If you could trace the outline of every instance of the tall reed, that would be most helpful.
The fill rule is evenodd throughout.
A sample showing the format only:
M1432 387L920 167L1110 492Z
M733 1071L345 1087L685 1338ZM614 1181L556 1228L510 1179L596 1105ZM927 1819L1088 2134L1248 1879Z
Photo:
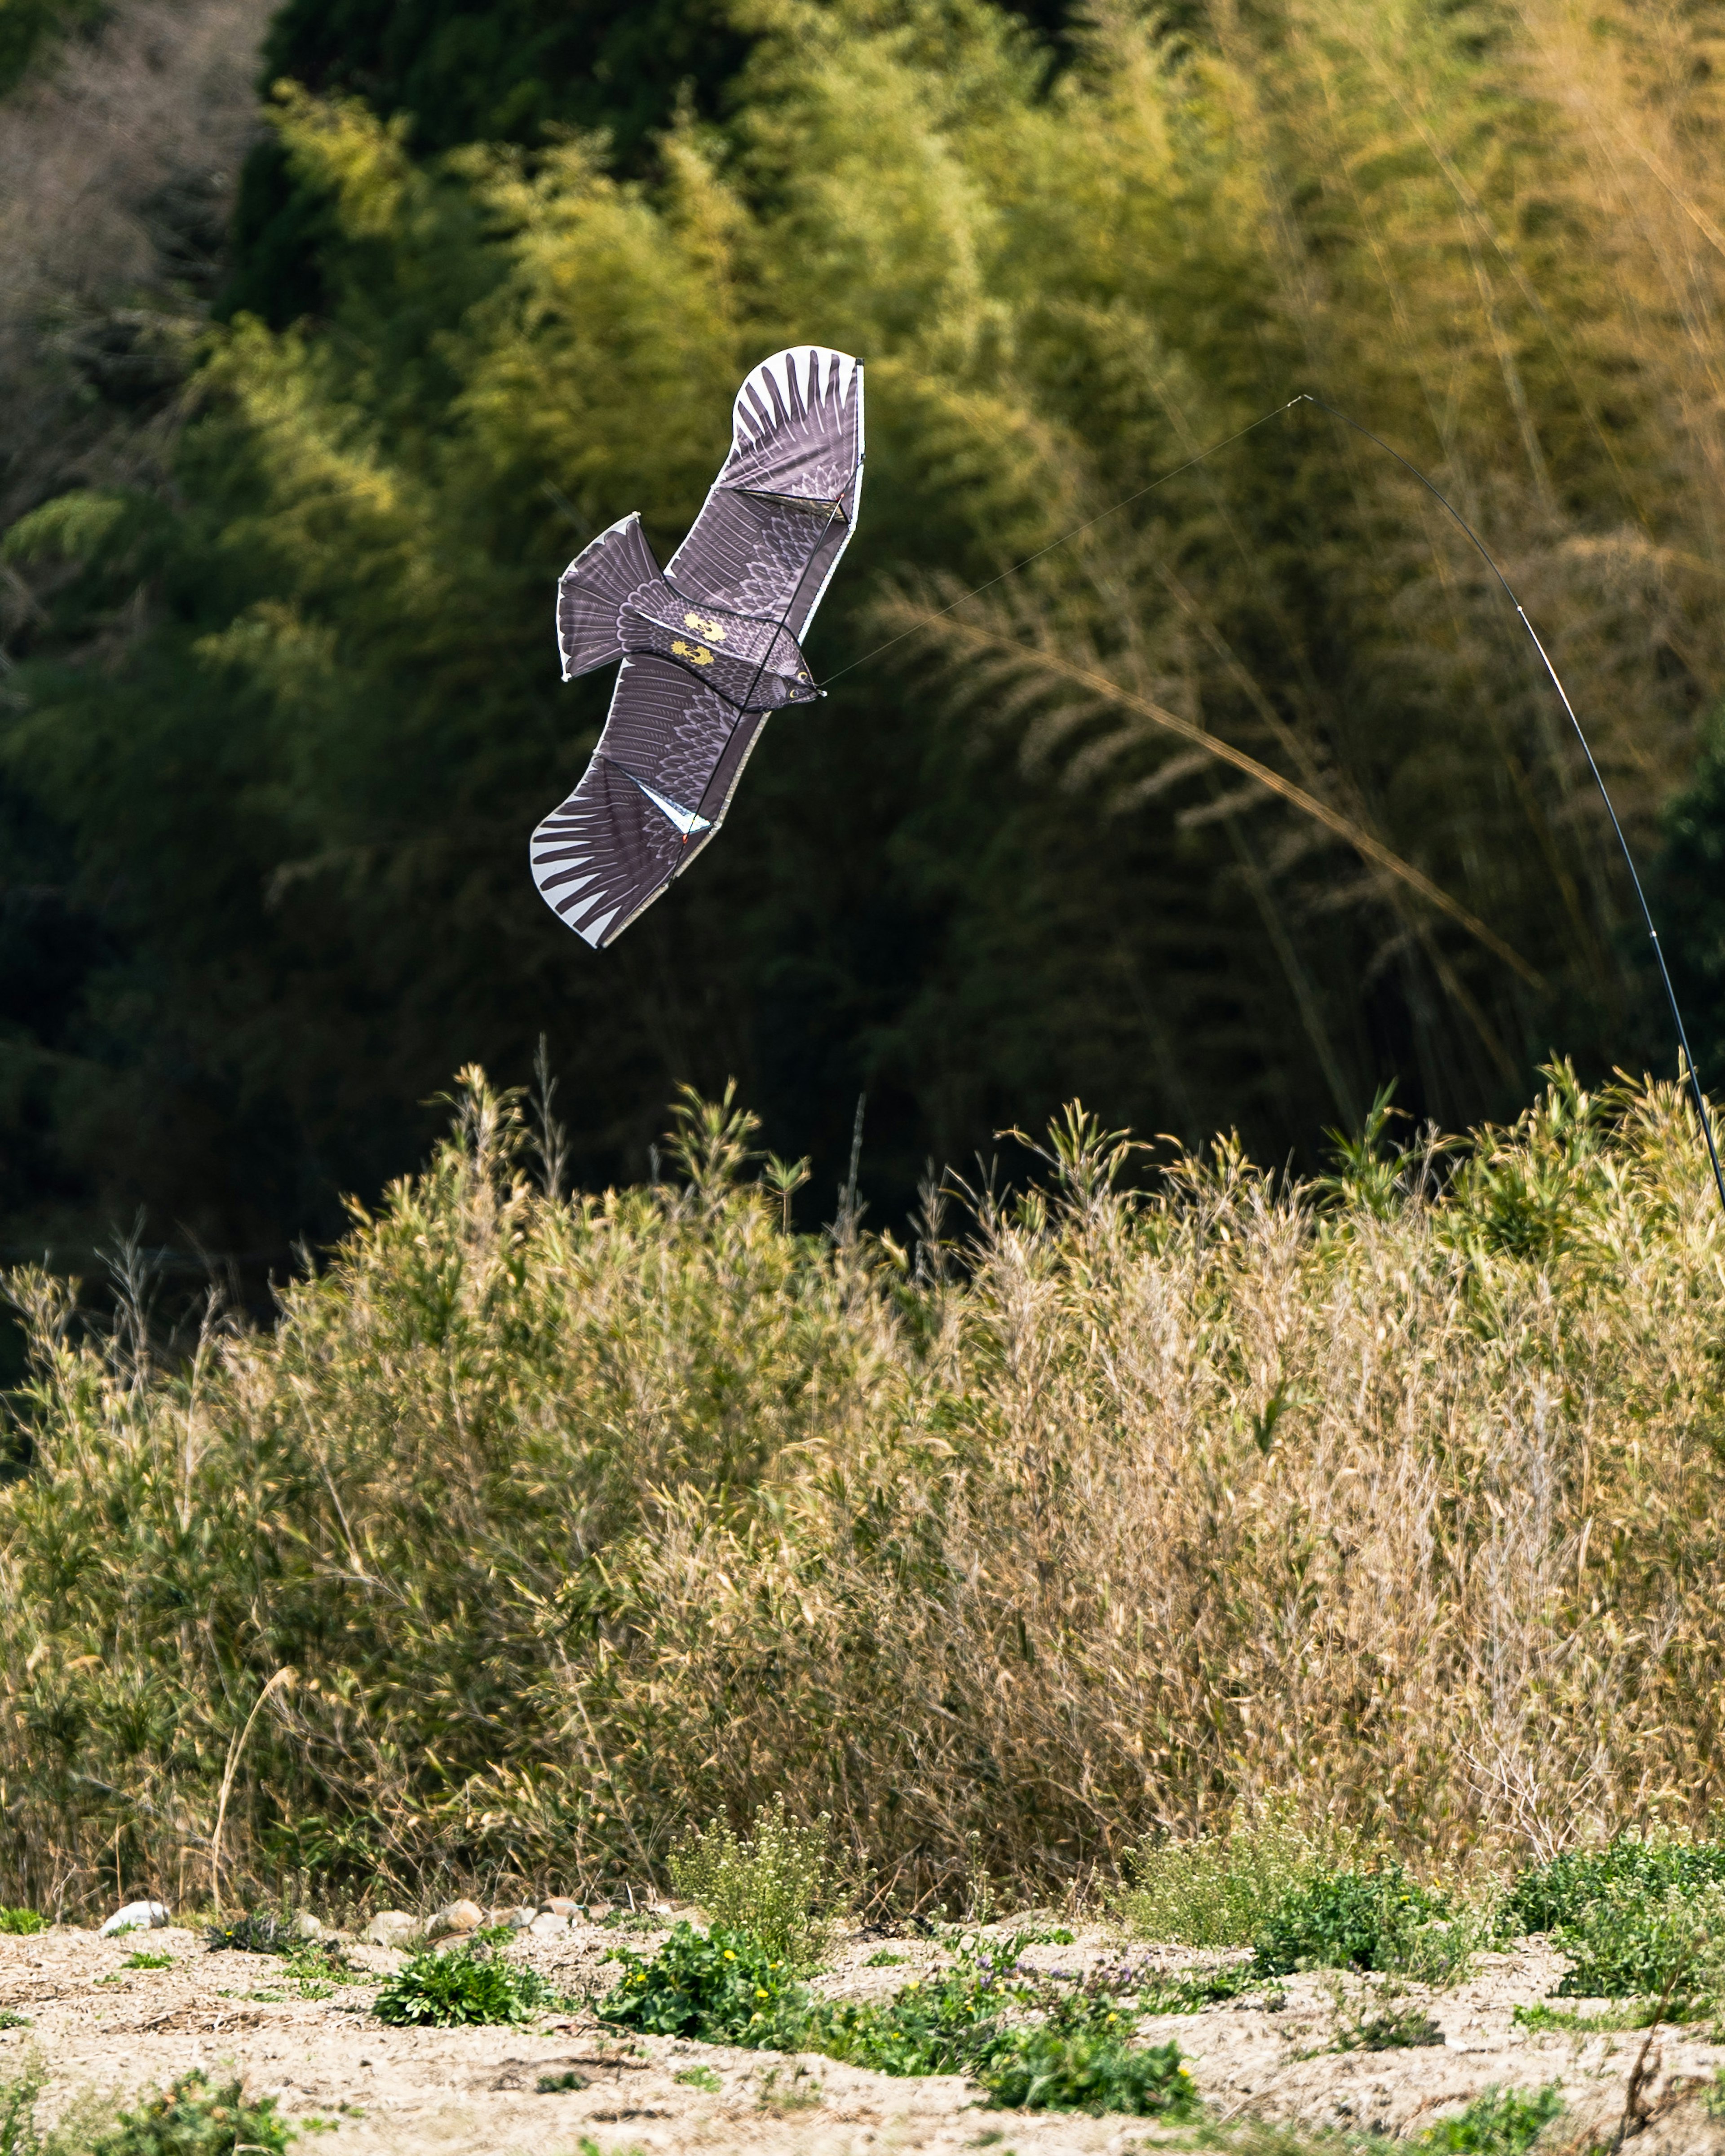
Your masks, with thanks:
M466 1073L454 1129L428 1169L355 1221L321 1276L291 1285L271 1333L219 1328L178 1368L83 1325L61 1283L14 1274L38 1358L25 1406L39 1465L0 1496L0 1898L78 1908L120 1889L203 1896L225 1765L235 1761L221 1852L228 1893L305 1871L375 1895L654 1875L678 1834L719 1812L742 1826L778 1792L795 1820L827 1813L891 1893L927 1897L981 1864L1040 1896L1112 1869L1146 1831L1198 1830L1263 1798L1432 1859L1556 1847L1637 1817L1699 1821L1720 1799L1721 1230L1687 1112L1668 1086L1587 1093L1562 1069L1516 1127L1394 1149L1380 1114L1327 1181L1294 1184L1252 1166L1227 1139L1127 1188L1127 1153L1074 1107L1041 1147L1045 1183L1013 1199L960 1191L917 1243L788 1231L779 1182L749 1179L750 1121L731 1104L685 1103L665 1181L563 1200L533 1182L517 1105Z

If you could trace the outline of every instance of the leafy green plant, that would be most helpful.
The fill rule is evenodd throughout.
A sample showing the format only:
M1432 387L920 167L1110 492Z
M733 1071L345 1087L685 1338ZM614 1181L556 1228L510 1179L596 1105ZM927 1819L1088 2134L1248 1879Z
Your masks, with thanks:
M1489 2087L1457 2117L1439 2120L1413 2144L1420 2149L1456 2156L1522 2156L1532 2148L1544 2130L1564 2109L1559 2084L1553 2082L1534 2092Z
M159 1969L174 1967L177 1958L167 1951L140 1951L132 1952L122 1964L121 1968L131 1969Z
M796 1974L817 1968L828 1949L835 1923L854 1900L855 1881L834 1856L829 1822L824 1814L814 1825L803 1826L788 1819L782 1794L756 1812L750 1835L743 1839L718 1820L691 1835L670 1853L668 1868L677 1892L701 1907L716 1928L747 1933Z
M1446 1923L1455 1912L1449 1897L1425 1889L1394 1861L1387 1859L1368 1871L1319 1871L1286 1890L1259 1927L1253 1941L1255 1969L1266 1977L1317 1967L1385 1972L1409 1970L1421 1960L1444 1958L1449 1951L1447 1937L1434 1953L1430 1936L1432 1928Z
M0 2156L36 2156L41 2144L35 2118L35 2104L46 2083L47 2075L39 2058L32 2053L26 2056L21 2072L0 2081Z
M1128 1884L1117 1899L1120 1915L1129 1928L1142 1938L1196 1947L1246 1946L1288 1892L1318 1868L1323 1851L1294 1822L1291 1806L1276 1804L1255 1817L1237 1811L1226 1833L1189 1840L1147 1839L1127 1852L1123 1866Z
M0 2009L0 2029L25 2028L33 2025L29 2018L8 2009Z
M542 2074L536 2079L536 2090L537 2093L557 2093L578 2092L590 2086L589 2078L574 2069L567 2069L559 2072ZM678 2076L675 2079L683 2080L686 2076Z
M1725 1883L1725 1841L1688 1840L1657 1830L1646 1834L1622 1834L1601 1848L1565 1851L1544 1864L1523 1869L1517 1876L1501 1907L1501 1923L1505 1934L1548 1933L1582 1923L1590 1907L1613 1897L1661 1899L1673 1888L1686 1892Z
M1189 2072L1175 2043L1137 2048L1096 2027L1065 2030L1044 2025L1020 2040L1005 2059L978 2076L993 2102L1004 2107L1074 2110L1185 2118L1197 2109L1197 2098Z
M721 2078L714 2070L704 2066L696 2066L678 2072L672 2076L676 2083L694 2088L706 2094L719 2094L724 2086Z
M495 1947L470 1945L440 1954L429 1951L414 1956L379 1988L372 2010L378 2019L392 2025L514 2025L528 2020L555 2003L556 1993L531 1968L506 1959Z
M47 1929L47 1920L38 1912L31 1908L0 1906L0 1935L24 1936L37 1934Z
M122 2112L116 2123L95 2140L90 2156L230 2156L239 2147L267 2156L283 2156L296 2130L279 2115L275 2097L249 2098L238 2079L213 2088L203 2069L193 2069L131 2111Z
M1558 1988L1558 1995L1580 1997L1663 1996L1683 2015L1697 2001L1725 1995L1725 1885L1668 1886L1663 1892L1645 1892L1625 1879L1613 1881L1572 1921L1558 1924L1551 1933L1553 1942L1572 1962Z
M597 2009L602 2020L648 2033L694 2037L705 2041L768 2044L784 2020L796 2021L805 1999L782 1956L746 1933L716 1927L706 1934L680 1921L650 1963L626 1948L614 1949L608 1958L623 1964L624 1974Z
M885 1968L906 1965L911 1958L906 1955L895 1953L889 1949L882 1948L868 1957L863 1964L865 1968Z
M274 1956L292 1955L303 1943L288 1922L271 1913L259 1912L244 1913L231 1919L213 1921L204 1928L206 1947L211 1951L234 1951Z

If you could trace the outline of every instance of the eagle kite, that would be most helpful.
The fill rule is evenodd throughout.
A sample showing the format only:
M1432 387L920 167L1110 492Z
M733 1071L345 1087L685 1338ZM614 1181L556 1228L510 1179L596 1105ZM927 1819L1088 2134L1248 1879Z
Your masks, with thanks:
M605 727L574 793L534 830L530 858L538 891L563 920L595 948L609 944L678 876L720 829L744 765L771 711L819 696L799 643L850 538L856 516L864 452L862 364L840 352L804 345L774 354L748 374L734 401L732 449L687 536L661 573L634 513L608 528L572 562L560 580L556 619L565 680L622 659Z

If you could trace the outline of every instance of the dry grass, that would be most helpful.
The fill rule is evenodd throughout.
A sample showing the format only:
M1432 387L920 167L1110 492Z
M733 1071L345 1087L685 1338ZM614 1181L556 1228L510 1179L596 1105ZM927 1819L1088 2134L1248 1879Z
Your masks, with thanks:
M525 1177L516 1112L470 1076L454 1132L428 1173L357 1224L322 1277L291 1286L272 1335L211 1333L186 1368L154 1368L133 1342L83 1336L60 1286L18 1275L41 1360L29 1409L41 1467L0 1499L0 1899L74 1905L115 1889L200 1893L228 1748L269 1677L290 1666L238 1763L223 1840L230 1887L308 1868L385 1892L655 1870L680 1830L719 1810L742 1825L773 1791L803 1820L823 1811L900 1895L956 1890L973 1833L991 1872L1039 1897L1102 1876L1147 1831L1213 1827L1266 1798L1445 1863L1509 1845L1535 1854L1651 1813L1697 1822L1717 1802L1721 1227L1685 1114L1667 1088L1587 1097L1564 1076L1514 1132L1485 1133L1438 1188L1439 1150L1360 1156L1332 1186L1281 1187L1228 1147L1174 1163L1149 1195L1116 1187L1122 1156L1075 1116L1053 1141L1050 1187L1007 1205L977 1194L963 1238L896 1245L786 1234L778 1194L742 1178L747 1122L721 1107L685 1116L674 1182L560 1202Z

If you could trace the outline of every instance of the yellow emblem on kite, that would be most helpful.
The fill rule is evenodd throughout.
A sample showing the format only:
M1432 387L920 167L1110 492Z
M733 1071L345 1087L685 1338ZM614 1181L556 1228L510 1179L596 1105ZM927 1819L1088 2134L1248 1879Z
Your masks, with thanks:
M696 612L685 612L685 626L696 630L710 641L722 642L726 638L726 628L719 619L701 616Z
M713 664L713 654L703 646L691 646L680 639L674 639L671 648L672 654L687 659L698 667Z

